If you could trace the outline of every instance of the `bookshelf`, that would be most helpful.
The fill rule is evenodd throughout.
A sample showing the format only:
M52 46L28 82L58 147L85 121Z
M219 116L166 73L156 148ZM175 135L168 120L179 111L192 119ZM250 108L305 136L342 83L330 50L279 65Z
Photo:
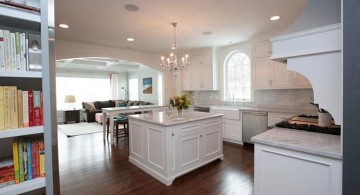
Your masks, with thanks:
M55 37L54 32L55 28L54 23L54 0L39 0L40 3L41 13L37 13L25 10L0 5L0 29L5 29L16 32L37 32L41 37L41 58L42 68L41 72L25 71L11 71L0 70L0 86L17 86L24 90L28 90L34 88L43 92L43 126L39 126L2 130L0 130L0 152L5 150L4 154L12 154L12 148L7 143L12 139L20 136L35 135L43 135L45 148L45 163L46 177L42 177L30 180L0 188L0 195L5 194L20 194L46 187L46 194L60 194L59 183L58 152L57 147L57 132L55 90L55 56L54 45Z

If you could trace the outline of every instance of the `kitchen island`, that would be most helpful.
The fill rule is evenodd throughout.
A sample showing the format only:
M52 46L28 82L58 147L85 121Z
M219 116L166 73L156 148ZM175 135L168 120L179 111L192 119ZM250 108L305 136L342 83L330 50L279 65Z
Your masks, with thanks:
M305 131L282 128L274 128L266 132L253 137L251 139L255 144L255 168L254 195L260 195L264 194L269 195L285 195L289 194L296 195L341 195L342 191L342 165L341 142L341 137L337 135L332 135Z
M186 112L180 116L176 113L169 114L166 112L153 112L129 116L129 138L130 152L129 161L166 185L171 185L174 179L182 175L200 167L217 159L223 160L223 151L222 134L223 130L222 119L222 114L215 114L196 112Z

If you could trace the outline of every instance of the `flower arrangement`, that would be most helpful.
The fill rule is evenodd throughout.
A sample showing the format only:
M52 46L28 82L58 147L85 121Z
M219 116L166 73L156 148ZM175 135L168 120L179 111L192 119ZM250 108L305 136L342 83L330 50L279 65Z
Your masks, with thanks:
M179 96L175 94L175 95L172 96L169 101L169 104L172 105L172 106L177 108L177 110L181 110L185 109L184 110L188 109L191 105L189 98L189 95L188 94L184 94L180 96Z

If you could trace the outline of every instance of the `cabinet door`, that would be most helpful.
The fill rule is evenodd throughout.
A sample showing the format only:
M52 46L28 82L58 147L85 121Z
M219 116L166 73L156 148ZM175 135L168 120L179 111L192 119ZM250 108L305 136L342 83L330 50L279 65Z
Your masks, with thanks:
M200 89L203 90L212 90L213 88L213 72L212 67L203 67L201 73L200 72L201 76L202 76Z
M270 56L270 51L271 51L270 47L270 43L267 39L267 41L263 41L254 43L252 45L252 57L255 58L262 58Z
M182 72L182 89L185 91L189 90L193 90L193 85L192 87L193 79L192 75L193 71L192 69L189 69Z
M266 58L261 58L263 59L257 59L253 61L253 67L252 65L253 75L253 84L255 89L265 89L270 88L270 65L270 60Z
M195 68L197 69L193 69L193 89L196 90L201 90L203 89L203 85L202 81L203 77L202 73L201 69L202 70L201 68Z
M287 69L287 67L285 63L284 62L272 61L271 60L272 65L271 66L271 78L272 78L270 82L272 88L290 88L290 73Z
M202 140L202 135L201 131L198 131L198 132L180 137L179 136L177 147L178 145L178 154L179 160L178 158L179 164L179 171L185 171L201 163L202 163L202 143L201 138Z
M312 88L310 81L304 76L301 74L296 72L290 71L291 72L292 82L292 86L296 88Z
M215 120L213 121L209 121L205 123L203 130L203 134L204 154L204 161L209 161L219 157L222 153L222 130L223 126L221 120Z
M270 112L268 114L268 126L275 125L275 124L290 118L296 116L297 114L280 113L276 113Z
M223 119L224 126L224 130L223 137L226 139L228 139L236 141L242 142L242 125L241 121L235 120L231 120Z

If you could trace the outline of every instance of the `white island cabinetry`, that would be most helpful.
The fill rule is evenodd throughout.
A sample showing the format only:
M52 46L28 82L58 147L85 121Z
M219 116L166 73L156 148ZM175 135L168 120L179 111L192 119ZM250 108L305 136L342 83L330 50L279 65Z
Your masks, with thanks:
M169 116L164 112L154 112L151 113L129 116L130 139L130 154L129 161L154 177L166 185L171 185L174 179L188 172L204 165L219 158L223 160L222 133L223 129L222 122L222 114L214 114L194 112L190 112L186 113L182 116Z

